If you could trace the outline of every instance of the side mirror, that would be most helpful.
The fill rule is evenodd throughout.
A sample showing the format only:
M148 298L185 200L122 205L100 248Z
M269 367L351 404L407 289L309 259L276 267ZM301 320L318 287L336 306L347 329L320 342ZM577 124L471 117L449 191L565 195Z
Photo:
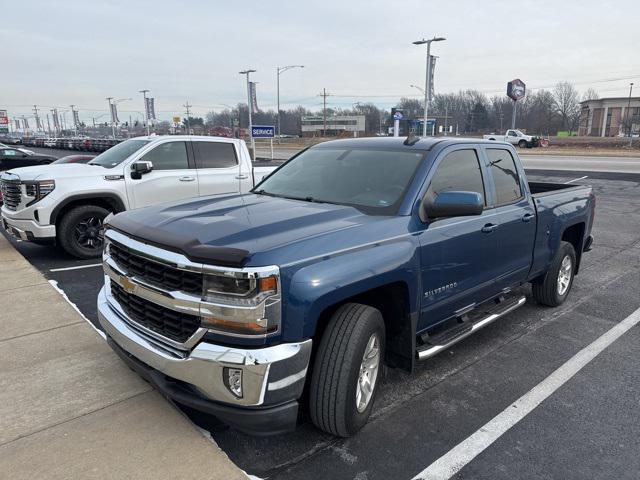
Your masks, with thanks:
M478 192L462 191L444 191L432 197L426 194L420 207L420 218L424 223L429 219L433 219L445 217L452 217L478 215L482 214L484 205L482 196Z
M136 161L131 166L131 179L141 179L142 175L150 172L153 170L153 165L151 161Z

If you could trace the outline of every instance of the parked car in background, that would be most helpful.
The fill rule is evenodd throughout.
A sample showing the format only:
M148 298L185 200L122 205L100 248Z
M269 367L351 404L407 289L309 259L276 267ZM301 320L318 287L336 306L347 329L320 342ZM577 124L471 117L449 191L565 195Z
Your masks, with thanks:
M73 154L75 155L70 155L59 158L51 163L54 164L81 163L82 164L87 163L91 160L95 158L95 155Z
M31 150L25 148L19 147L11 147L8 145L1 143L0 144L0 148L13 148L29 155L35 155L35 152Z
M317 427L335 436L351 436L367 423L381 379L383 364L411 372L417 361L428 359L526 303L522 285L532 283L532 296L541 305L558 306L566 300L585 251L591 250L595 197L590 186L529 182L514 146L486 140L440 138L373 138L331 141L315 145L296 155L245 195L233 194L148 207L112 216L106 220L104 257L105 285L98 296L98 316L110 346L137 372L175 402L214 415L238 429L255 434L280 433L293 429L302 408ZM393 388L403 388L396 376Z
M118 144L85 164L49 165L45 167L16 168L2 174L0 183L6 198L10 198L2 208L2 224L13 234L22 239L42 243L57 243L70 254L79 258L97 257L101 255L102 243L101 233L103 220L108 214L165 202L215 194L248 192L259 181L274 170L276 166L253 167L245 142L241 140L215 137L183 136L150 136L134 138Z
M47 155L29 154L19 148L4 146L6 147L0 147L0 171L5 171L11 169L39 165L44 165L52 163L56 158Z
M521 148L531 148L539 146L539 137L524 134L521 130L510 129L503 135L495 134L483 135L483 139L494 141L502 141L516 145Z

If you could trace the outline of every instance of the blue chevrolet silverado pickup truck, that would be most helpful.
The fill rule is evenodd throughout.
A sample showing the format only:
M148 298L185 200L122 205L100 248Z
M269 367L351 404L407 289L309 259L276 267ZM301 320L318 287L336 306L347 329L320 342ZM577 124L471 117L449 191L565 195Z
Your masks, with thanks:
M302 411L306 412L317 427L338 436L350 436L367 423L384 366L412 371L415 362L427 359L524 304L522 284L531 283L533 300L542 305L559 306L567 298L584 252L591 249L595 198L589 186L528 182L519 157L511 145L474 139L426 138L377 138L329 141L307 149L290 159L248 193L200 198L120 213L106 220L103 262L106 282L98 297L99 320L113 349L134 369L175 402L215 416L232 426L251 434L275 434L293 429Z

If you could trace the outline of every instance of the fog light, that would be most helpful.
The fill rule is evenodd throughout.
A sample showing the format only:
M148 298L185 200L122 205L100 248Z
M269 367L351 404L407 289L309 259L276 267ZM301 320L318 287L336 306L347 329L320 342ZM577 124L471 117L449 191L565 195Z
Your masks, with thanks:
M232 394L238 398L243 398L242 383L242 369L223 367L223 381L225 385Z

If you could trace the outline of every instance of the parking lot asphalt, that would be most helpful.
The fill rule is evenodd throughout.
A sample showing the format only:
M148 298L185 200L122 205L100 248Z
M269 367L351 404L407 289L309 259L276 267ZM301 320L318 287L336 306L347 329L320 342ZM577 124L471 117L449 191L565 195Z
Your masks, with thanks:
M468 438L580 351L640 307L640 174L537 170L529 172L529 179L592 184L597 196L593 251L586 254L567 303L556 309L541 307L529 298L526 305L433 359L419 365L413 375L387 369L369 424L352 439L336 439L318 431L306 420L294 433L272 437L250 437L231 429L213 428L212 437L239 467L255 476L279 479L297 478L410 479ZM640 327L636 326L596 357L519 422L454 474L459 479L589 478L637 478L640 467L640 424L637 420L640 394L638 342ZM103 280L98 260L78 261L55 249L12 240L20 252L35 266L58 285L92 323L97 324L95 298ZM203 418L191 415L198 424L209 426Z

